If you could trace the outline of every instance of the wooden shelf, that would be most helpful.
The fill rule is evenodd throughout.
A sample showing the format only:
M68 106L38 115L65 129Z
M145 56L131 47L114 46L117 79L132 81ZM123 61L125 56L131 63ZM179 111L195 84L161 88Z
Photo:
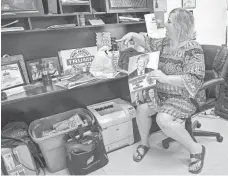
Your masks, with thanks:
M145 23L144 21L120 22L119 17L120 14L125 15L123 14L129 13L135 17L144 18L144 14L149 13L149 8L143 9L144 8L132 9L128 9L122 10L120 9L115 11L107 10L107 6L105 5L107 1L105 0L90 0L83 2L82 0L81 3L76 2L70 3L62 3L61 0L57 0L59 5L59 10L58 14L33 14L27 13L27 16L22 16L11 13L10 15L2 15L2 20L3 24L7 24L13 20L18 20L21 22L9 27L18 27L23 26L25 30L23 31L15 31L3 32L0 34L4 35L15 34L19 34L23 33L24 34L32 32L46 32L60 30L69 30L79 28L91 28L114 24L118 25L122 25L141 24ZM47 29L48 26L57 25L62 25L65 24L76 24L76 27L57 28L53 29ZM99 19L103 20L105 24L99 25L87 25L89 24L88 20L93 19ZM85 15L85 20L86 26L81 26L80 15ZM89 5L87 6L84 5Z
M80 2L76 2L74 3L62 3L62 6L68 6L81 5L90 5L90 3L88 2L82 2L78 3Z
M2 35L14 34L25 33L42 32L56 31L65 30L71 30L79 28L93 28L105 26L118 25L126 25L141 24L145 24L145 22L143 21L139 21L141 22L131 22L117 23L109 24L97 25L93 25L79 26L67 28L63 28L49 29L35 29L31 30L17 31L1 32Z
M77 87L71 89L67 89L57 86L53 85L52 89L45 91L45 90L42 83L41 83L37 86L36 84L32 90L30 87L30 89L26 91L15 95L9 96L7 100L2 100L1 102L2 106L12 103L14 103L25 100L38 98L41 97L45 96L62 92L72 91L75 89L80 89L92 86L95 86L99 84L107 83L117 80L115 81L126 78L126 74L124 74L120 73L117 77L108 79L100 80L95 81L97 82L93 82L86 84L81 85ZM29 85L29 86L33 86L33 85Z

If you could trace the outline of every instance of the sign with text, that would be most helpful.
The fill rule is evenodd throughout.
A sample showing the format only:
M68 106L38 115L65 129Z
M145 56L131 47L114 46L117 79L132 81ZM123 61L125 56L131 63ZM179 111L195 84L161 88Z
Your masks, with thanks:
M89 48L84 48L65 50L59 51L58 55L59 53L60 62L63 68L63 72L65 73L68 71L72 70L72 72L80 72L82 73L89 72L90 67L95 55L97 51L97 48L95 47L87 47Z

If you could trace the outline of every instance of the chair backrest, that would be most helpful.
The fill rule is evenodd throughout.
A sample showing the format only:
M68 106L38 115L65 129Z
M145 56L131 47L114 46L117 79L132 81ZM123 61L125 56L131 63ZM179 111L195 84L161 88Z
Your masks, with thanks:
M225 79L227 79L228 73L228 49L224 46L206 45L202 45L203 51L204 51L205 65L206 72L205 75L205 81L207 81L215 78L222 77ZM220 87L219 86L215 86L211 88L210 87L207 91L206 89L206 94L207 98L218 98L219 96L220 91L219 90Z

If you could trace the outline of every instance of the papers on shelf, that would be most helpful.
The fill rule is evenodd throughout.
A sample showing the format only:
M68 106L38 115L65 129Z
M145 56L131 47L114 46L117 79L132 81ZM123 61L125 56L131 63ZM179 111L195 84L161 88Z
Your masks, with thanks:
M122 21L140 21L142 19L138 18L130 17L119 16L119 20Z
M94 20L89 20L90 24L93 25L104 25L105 23L100 19L92 19Z
M64 5L64 4L68 5L73 4L71 5L80 4L78 5L82 4L89 3L89 0L61 0L62 4Z
M1 32L5 32L16 31L24 31L24 27L3 27L2 29L1 27Z
M10 96L24 92L25 92L25 88L22 86L18 86L20 87L15 87L10 89L4 90L4 91L8 97Z
M62 80L60 77L61 81L56 83L55 85L58 86L68 89L69 89L80 86L81 85L96 81L98 79L94 77L90 74L80 74L76 75L72 76L72 75L67 78L65 77L64 76Z
M53 29L66 28L72 28L78 26L75 24L63 24L61 25L53 25L46 28L49 29Z

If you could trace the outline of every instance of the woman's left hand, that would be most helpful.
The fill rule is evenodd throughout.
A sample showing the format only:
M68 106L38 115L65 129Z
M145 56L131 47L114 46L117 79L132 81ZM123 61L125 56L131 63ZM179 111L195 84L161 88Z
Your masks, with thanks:
M151 72L150 72L148 76L148 78L154 80L152 79L159 81L161 83L167 83L168 81L168 76L161 71L162 70L155 70Z

